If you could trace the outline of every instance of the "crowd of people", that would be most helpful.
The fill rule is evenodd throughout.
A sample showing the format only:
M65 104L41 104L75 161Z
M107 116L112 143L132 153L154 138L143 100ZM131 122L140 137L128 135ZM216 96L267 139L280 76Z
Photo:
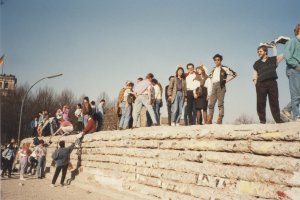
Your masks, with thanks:
M160 110L163 105L162 97L164 91L168 114L168 125L173 126L203 124L213 124L214 109L217 102L219 111L216 123L222 125L224 114L224 102L226 91L226 85L232 80L237 77L237 73L232 69L222 64L223 56L217 53L213 58L215 65L209 74L206 67L202 64L196 67L191 63L186 64L186 70L180 65L177 66L174 75L169 77L169 83L164 90L162 86L152 73L148 73L145 78L138 78L135 84L131 81L126 81L125 86L120 90L117 104L119 121L117 127L121 130L140 127L142 118L147 120L147 126L159 126L161 121L160 116ZM286 43L284 54L268 57L268 45L262 45L257 48L259 59L253 64L253 81L256 87L257 99L257 111L259 118L261 124L266 124L266 101L268 96L272 115L276 123L283 123L282 115L286 117L291 121L300 121L299 107L300 101L300 23L295 27L294 32L296 37L288 41L281 42ZM51 117L47 111L43 111L32 121L33 135L38 137L34 137L34 148L30 150L30 143L23 144L21 148L17 147L15 140L12 139L9 144L2 145L1 150L1 161L2 177L6 176L11 177L14 166L14 161L19 160L20 179L25 180L25 173L36 174L37 178L41 178L45 177L45 162L47 150L44 141L40 136L60 134L68 134L74 131L74 127L69 118L70 110L69 104L57 109L55 115ZM88 97L84 97L82 104L78 104L74 114L77 120L75 130L80 133L75 137L82 138L86 134L101 130L103 122L105 100L103 99L96 105L95 101L90 101ZM59 148L53 153L52 157L56 164L56 168L51 186L54 186L60 172L62 171L61 185L63 185L67 170L69 161L69 156L75 145L75 144L65 148L65 143L62 139L59 143ZM289 85L291 98L291 102L280 112L279 103L279 95L276 69L279 63L285 59L287 66L286 70L289 81ZM184 123L181 123L181 119L184 112ZM142 112L143 108L147 112ZM276 45L273 44L274 49Z
M6 177L11 178L13 169L16 169L17 160L19 164L20 180L25 180L24 176L25 174L32 175L36 175L37 178L41 179L45 177L45 173L46 155L47 151L45 145L44 140L35 138L33 142L35 148L30 148L31 143L24 143L19 149L14 139L11 139L10 144L2 145L1 150L1 167L2 171L1 173L1 177L8 176Z

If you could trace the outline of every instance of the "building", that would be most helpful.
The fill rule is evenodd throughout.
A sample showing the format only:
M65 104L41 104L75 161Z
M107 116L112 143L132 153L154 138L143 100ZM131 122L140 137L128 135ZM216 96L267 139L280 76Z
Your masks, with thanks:
M0 77L0 96L6 96L11 92L15 91L16 87L17 80L15 76L10 74L11 75L1 74Z

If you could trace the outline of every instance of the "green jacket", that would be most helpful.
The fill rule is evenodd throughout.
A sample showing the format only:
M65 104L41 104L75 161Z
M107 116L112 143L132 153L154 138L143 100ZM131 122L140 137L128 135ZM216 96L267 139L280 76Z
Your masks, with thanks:
M284 55L284 57L288 66L288 67L295 68L300 66L300 39L296 37L292 39L287 43L287 44L285 48Z

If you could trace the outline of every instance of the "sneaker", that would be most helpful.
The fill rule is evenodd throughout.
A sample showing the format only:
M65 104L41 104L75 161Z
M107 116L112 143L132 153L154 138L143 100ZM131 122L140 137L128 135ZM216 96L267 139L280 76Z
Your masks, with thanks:
M26 179L22 177L21 176L20 180L25 181Z
M175 126L175 123L173 122L172 121L171 126Z
M179 127L181 125L178 123L176 123L176 126Z
M292 116L290 112L284 110L280 112L281 118L286 122L292 121Z
M56 186L53 184L51 184L50 187L54 188Z

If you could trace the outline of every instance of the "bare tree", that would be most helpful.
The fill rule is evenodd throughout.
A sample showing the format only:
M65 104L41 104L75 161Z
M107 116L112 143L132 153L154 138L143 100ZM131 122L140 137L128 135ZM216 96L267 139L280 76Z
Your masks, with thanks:
M237 125L242 124L251 124L255 123L254 119L251 117L245 114L240 115L238 118L235 119L234 124L239 124Z

